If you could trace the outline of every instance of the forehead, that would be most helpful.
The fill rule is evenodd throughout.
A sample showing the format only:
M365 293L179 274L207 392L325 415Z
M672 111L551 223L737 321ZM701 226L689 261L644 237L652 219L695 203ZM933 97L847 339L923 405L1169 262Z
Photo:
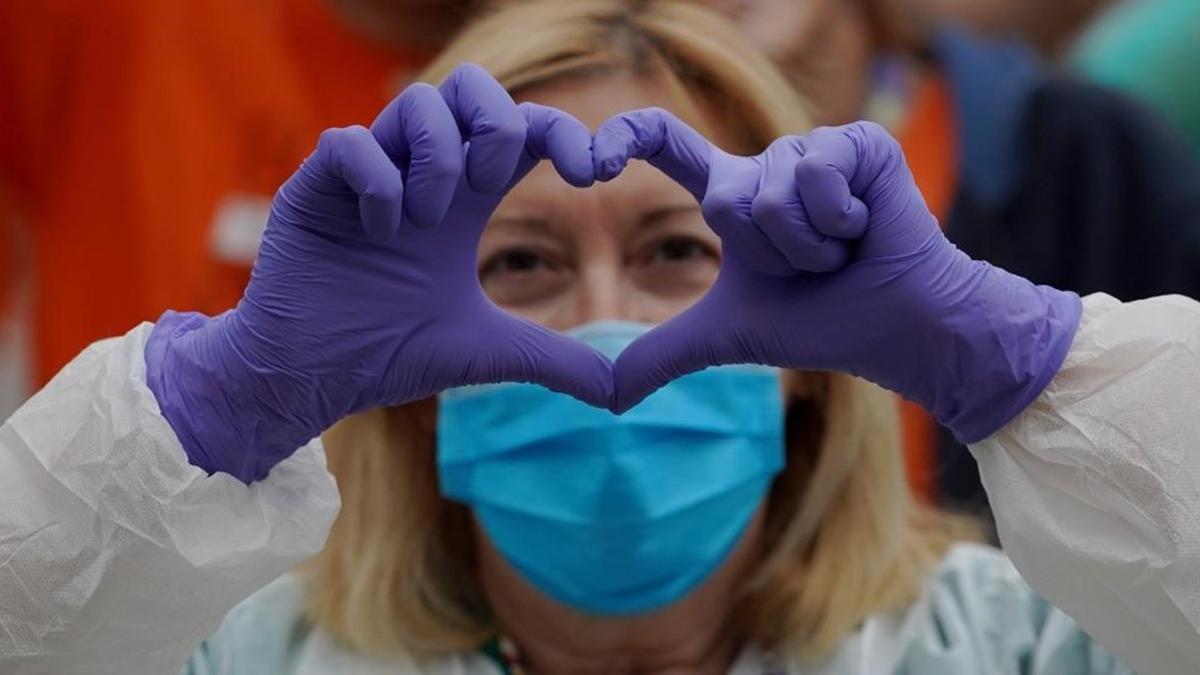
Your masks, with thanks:
M678 86L671 86L652 76L640 76L630 73L620 73L564 78L522 89L514 97L519 101L531 101L561 109L580 119L593 132L608 118L621 113L647 107L661 107L669 110L702 133L710 136L715 129L712 117L697 107L700 103L684 95Z

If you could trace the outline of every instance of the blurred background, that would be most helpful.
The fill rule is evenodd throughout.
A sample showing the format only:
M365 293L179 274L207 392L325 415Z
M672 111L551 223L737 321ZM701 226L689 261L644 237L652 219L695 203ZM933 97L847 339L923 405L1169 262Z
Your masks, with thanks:
M490 5L482 0L5 0L0 3L0 420L87 344L154 319L167 307L218 313L234 305L245 285L274 190L295 169L325 127L369 122L456 30ZM813 118L826 125L873 118L900 138L926 199L953 241L972 254L1039 282L1085 293L1103 290L1126 300L1166 293L1200 294L1200 68L1200 0L706 0L776 61L810 102ZM905 406L906 449L912 485L929 500L975 510L983 503L972 460L918 410Z

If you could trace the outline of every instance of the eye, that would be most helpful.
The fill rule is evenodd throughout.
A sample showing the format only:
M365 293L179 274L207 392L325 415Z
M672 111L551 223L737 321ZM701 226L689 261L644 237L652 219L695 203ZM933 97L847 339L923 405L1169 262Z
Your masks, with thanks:
M701 241L688 237L675 236L664 239L656 244L650 253L650 262L662 262L667 263L694 260L700 258L717 258L716 252Z
M671 235L650 243L643 249L642 264L677 264L697 261L719 261L720 257L719 253L706 243L694 237L679 235Z
M632 272L640 288L658 298L673 303L688 303L703 294L712 284L720 270L720 252L710 244L694 236L675 233L646 242L635 257Z
M546 257L540 252L530 248L521 248L515 247L496 252L483 262L480 269L480 276L483 281L494 275L517 274L528 274L552 268Z
M571 278L571 261L564 252L553 247L545 247L524 243L500 248L493 253L482 258L479 274L481 286L491 300L504 308L523 308L552 299L569 286Z

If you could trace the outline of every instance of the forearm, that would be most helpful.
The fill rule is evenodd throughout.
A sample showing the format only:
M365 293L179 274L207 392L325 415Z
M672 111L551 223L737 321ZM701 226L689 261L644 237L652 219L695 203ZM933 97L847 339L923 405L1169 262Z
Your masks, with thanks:
M231 606L302 559L319 550L338 507L337 492L318 445L306 447L278 466L268 479L249 487L225 475L210 475L191 465L145 384L143 352L150 326L144 325L123 338L97 343L74 361L0 429L0 582L0 671L7 673L176 673L197 642L211 633Z
M1177 296L1124 304L1104 295L1087 297L1083 319L1065 363L1048 387L1025 411L997 433L972 447L996 516L1001 542L1023 575L1050 601L1073 615L1094 638L1135 669L1144 673L1197 672L1200 662L1200 455L1200 303Z

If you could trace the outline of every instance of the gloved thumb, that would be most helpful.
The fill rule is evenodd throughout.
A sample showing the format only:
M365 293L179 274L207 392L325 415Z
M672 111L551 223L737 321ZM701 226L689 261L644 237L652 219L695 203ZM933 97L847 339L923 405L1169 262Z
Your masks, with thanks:
M501 382L525 382L536 383L558 392L567 394L596 407L610 409L613 397L613 366L610 360L584 343L526 320L513 317L496 308L489 328L480 327L478 334L481 341L467 384Z

